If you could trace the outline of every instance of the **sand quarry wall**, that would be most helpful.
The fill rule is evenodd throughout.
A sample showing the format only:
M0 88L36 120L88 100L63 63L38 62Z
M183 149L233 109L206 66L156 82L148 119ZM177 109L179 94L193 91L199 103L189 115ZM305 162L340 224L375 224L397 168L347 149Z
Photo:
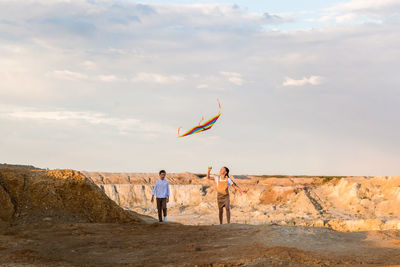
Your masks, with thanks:
M394 229L400 229L400 177L281 177L277 178L271 177L240 176L235 180L241 187L250 189L248 194L243 195L233 192L231 196L231 203L234 208L244 211L251 216L253 221L259 223L272 223L319 226L324 226L339 230L352 231ZM149 209L154 209L154 205L150 202L153 185L157 178L157 174L123 174L101 173L85 173L113 200L121 206L131 209L145 211ZM215 208L216 194L213 182L189 173L170 174L168 178L171 186L170 208L188 207L206 215L207 211L205 208Z

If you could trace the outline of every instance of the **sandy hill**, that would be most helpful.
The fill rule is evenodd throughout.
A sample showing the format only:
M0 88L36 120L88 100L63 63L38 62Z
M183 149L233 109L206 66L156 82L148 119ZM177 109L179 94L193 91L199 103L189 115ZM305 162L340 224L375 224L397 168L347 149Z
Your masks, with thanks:
M0 220L13 223L34 222L44 220L78 222L124 222L139 221L133 213L124 210L111 200L89 179L79 172L71 170L45 170L39 169L29 166L18 166L1 164L0 167L0 208Z

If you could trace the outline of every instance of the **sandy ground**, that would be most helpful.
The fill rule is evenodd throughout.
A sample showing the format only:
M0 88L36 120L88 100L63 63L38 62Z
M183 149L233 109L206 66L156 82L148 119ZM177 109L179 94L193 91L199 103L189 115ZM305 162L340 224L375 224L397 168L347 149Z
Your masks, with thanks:
M71 223L65 224L46 222L36 224L18 225L10 227L3 227L0 231L0 266L7 266L239 266L313 266L317 265L328 266L334 265L345 266L387 266L400 264L400 231L394 230L379 232L365 232L349 233L337 232L326 228L278 226L256 226L235 224L218 226L188 226L171 223L150 223L146 224L128 223L123 224L105 223Z

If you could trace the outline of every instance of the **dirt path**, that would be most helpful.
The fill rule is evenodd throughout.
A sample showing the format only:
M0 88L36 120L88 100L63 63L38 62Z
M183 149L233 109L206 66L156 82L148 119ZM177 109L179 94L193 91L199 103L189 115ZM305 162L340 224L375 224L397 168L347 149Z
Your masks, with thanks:
M229 225L217 226L188 226L173 224L76 224L62 224L43 223L39 224L22 225L1 229L0 234L0 266L9 266L31 264L38 266L137 266L210 266L234 266L238 265L257 266L298 266L321 265L374 265L378 266L400 264L400 231L342 233L323 228L272 226Z

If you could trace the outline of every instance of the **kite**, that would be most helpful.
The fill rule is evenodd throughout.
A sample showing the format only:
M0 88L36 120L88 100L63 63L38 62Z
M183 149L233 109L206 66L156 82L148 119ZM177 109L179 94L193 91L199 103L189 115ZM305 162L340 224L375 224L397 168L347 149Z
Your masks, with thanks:
M219 107L219 111L218 114L210 119L203 123L204 117L202 117L201 121L200 121L198 126L193 127L192 129L181 135L180 136L180 131L182 127L179 127L178 132L178 137L183 137L187 136L201 132L211 129L221 115L221 105L218 99L217 99Z

